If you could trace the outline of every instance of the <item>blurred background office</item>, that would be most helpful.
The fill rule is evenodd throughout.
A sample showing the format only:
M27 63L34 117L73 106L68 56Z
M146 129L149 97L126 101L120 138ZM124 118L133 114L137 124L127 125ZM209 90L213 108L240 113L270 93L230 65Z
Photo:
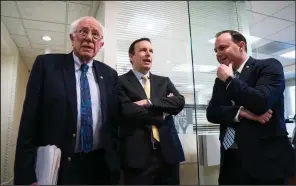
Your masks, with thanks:
M26 87L31 67L37 55L47 53L69 53L71 49L71 43L68 35L71 22L79 17L89 15L98 19L105 26L105 46L96 57L118 71L119 75L125 73L131 68L128 56L128 47L132 41L141 37L149 37L153 43L154 55L152 73L168 76L179 90L186 98L186 108L174 119L186 156L186 161L182 163L180 170L181 184L216 185L219 171L219 160L220 156L218 136L219 126L208 122L205 115L205 110L210 99L218 65L213 48L215 33L225 29L237 30L247 36L249 55L258 58L268 58L272 57L277 59L283 64L286 80L285 101L285 118L292 120L286 124L291 137L295 124L293 118L295 114L295 1L145 1L141 2L123 1L1 1L1 183L8 184L13 184L13 169L15 146Z

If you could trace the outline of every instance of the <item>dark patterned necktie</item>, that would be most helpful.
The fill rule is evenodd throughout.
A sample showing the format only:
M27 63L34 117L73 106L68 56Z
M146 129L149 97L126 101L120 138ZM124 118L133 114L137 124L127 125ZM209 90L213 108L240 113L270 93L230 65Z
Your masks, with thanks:
M227 127L227 128L223 142L223 145L225 149L226 150L232 146L234 144L235 140L235 129L231 127ZM234 74L234 77L237 78L239 77L239 72L236 71Z
M89 152L92 150L93 146L93 126L92 109L90 91L88 80L86 74L88 70L89 66L86 64L82 64L81 67L81 71L82 71L80 79L80 84L81 102L81 106L80 110L81 114L80 138L80 145L79 143L80 148L80 152Z

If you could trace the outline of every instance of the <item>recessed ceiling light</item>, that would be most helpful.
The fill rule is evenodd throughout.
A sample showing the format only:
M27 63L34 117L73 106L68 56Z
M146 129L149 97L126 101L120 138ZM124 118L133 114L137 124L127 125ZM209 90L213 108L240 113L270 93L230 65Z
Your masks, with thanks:
M279 56L282 56L280 57L291 58L295 58L295 50L289 52L287 52Z
M50 41L51 39L51 37L49 36L44 36L41 38L45 41Z

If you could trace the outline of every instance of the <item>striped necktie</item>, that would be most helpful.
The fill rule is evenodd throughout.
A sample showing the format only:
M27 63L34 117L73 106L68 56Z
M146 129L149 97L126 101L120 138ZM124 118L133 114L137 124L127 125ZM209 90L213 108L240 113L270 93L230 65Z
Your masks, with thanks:
M87 76L86 75L87 72L89 67L87 64L82 64L81 67L81 71L82 71L80 79L80 85L81 105L80 111L81 113L81 117L80 134L80 138L79 142L80 152L89 152L92 150L93 146L93 126L92 109L91 98L89 85Z
M150 82L147 76L145 74L142 78L144 81L144 88L146 95L149 100L150 97ZM156 126L154 125L152 125L152 132L153 138L159 142L160 141L159 132Z
M226 151L229 148L234 144L235 140L235 129L231 127L227 127L225 134L224 140L223 141L223 145ZM236 71L234 74L234 77L237 78L239 77L239 72Z

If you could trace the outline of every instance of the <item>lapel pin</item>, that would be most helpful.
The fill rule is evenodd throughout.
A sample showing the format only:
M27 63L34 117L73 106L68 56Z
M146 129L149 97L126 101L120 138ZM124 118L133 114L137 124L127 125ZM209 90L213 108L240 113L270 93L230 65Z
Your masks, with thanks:
M246 66L246 68L249 68L249 66Z
M235 102L232 100L231 99L232 106L235 106Z
M103 79L102 75L101 77L100 75L100 79Z

